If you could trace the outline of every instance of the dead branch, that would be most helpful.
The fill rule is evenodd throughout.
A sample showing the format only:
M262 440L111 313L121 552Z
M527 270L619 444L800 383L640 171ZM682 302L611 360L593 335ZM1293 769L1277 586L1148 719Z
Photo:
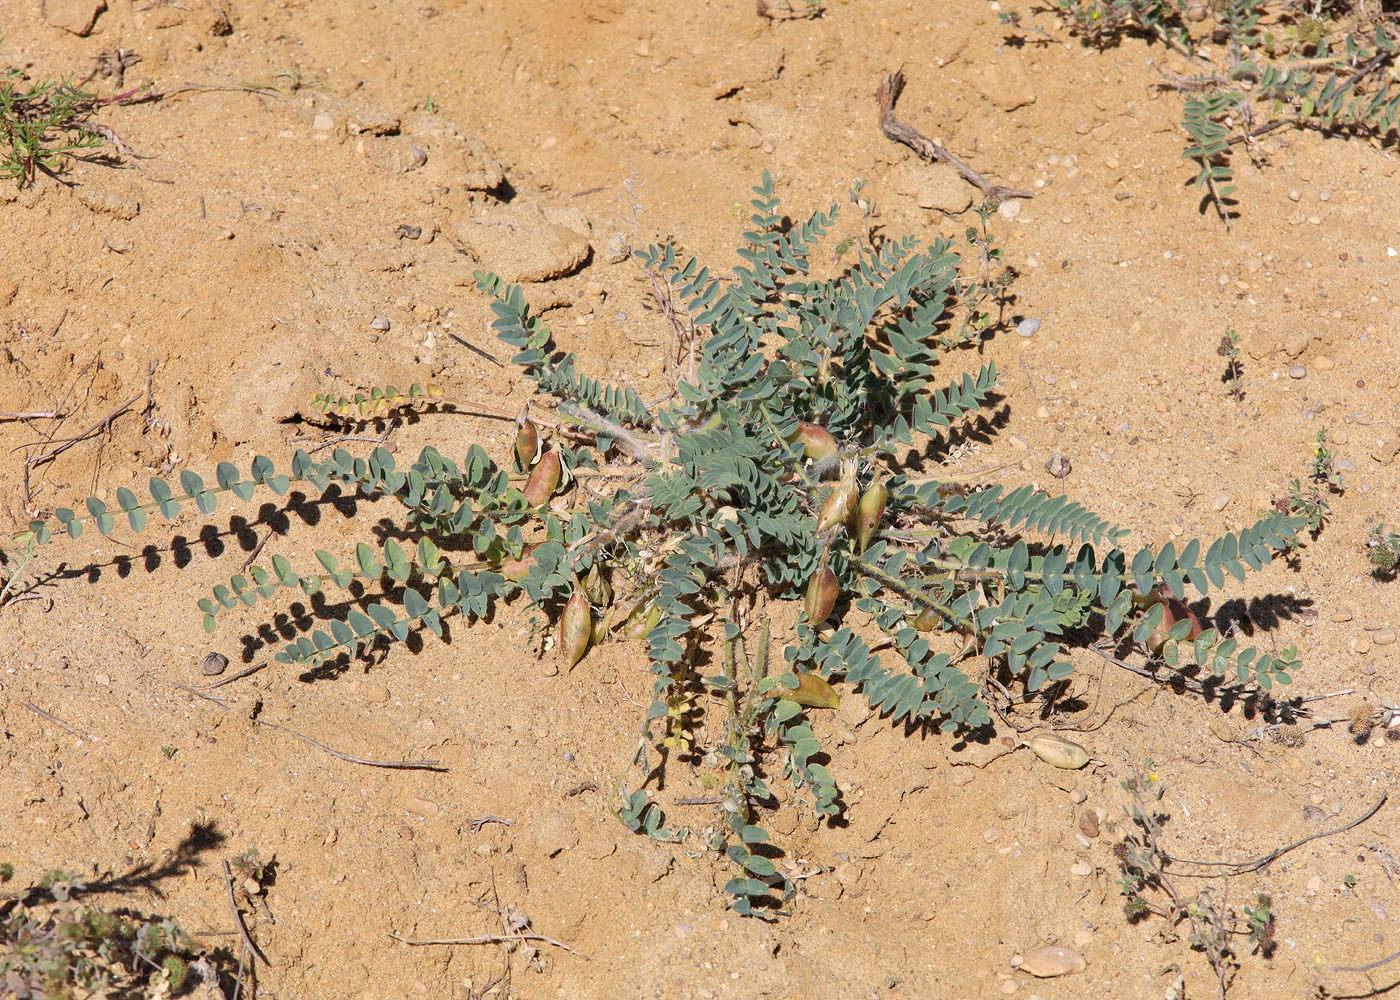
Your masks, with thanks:
M912 149L922 158L931 162L942 162L950 164L969 182L981 190L987 199L999 203L1013 198L1028 199L1033 196L1029 191L1016 190L994 184L944 147L934 142L894 116L894 108L905 83L902 68L891 74L885 74L876 92L881 129L887 137Z
M271 965L269 960L259 947L251 935L236 902L234 892L234 878L228 861L224 860L222 864L226 881L227 899L238 930L243 943L255 957L266 965Z
M278 724L255 718L251 720L256 724L273 728L293 736L337 758L350 763L388 769L447 771L438 760L378 761L356 757L342 752L301 733Z
M1367 821L1379 811L1388 800L1388 792L1382 794L1378 801L1358 818L1337 828L1313 834L1279 848L1261 857L1248 862L1228 862L1202 861L1173 857L1169 858L1173 863L1188 864L1204 867L1223 867L1231 869L1226 875L1236 875L1262 871L1283 855L1314 840L1334 836L1352 829Z
M555 939L543 935L532 933L504 934L491 934L468 938L424 939L409 939L391 931L387 934L392 938L409 946L460 945L476 945L505 943L513 941L539 941L591 960L588 956Z

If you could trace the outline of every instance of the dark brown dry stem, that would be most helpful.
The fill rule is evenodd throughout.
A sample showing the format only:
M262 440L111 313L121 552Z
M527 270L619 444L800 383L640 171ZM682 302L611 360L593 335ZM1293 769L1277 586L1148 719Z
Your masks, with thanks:
M994 184L944 147L924 136L912 127L895 117L894 108L905 83L902 68L891 74L885 74L876 92L881 129L887 137L912 149L922 158L931 162L943 162L952 165L964 178L982 191L987 200L999 203L1011 199L1030 199L1031 193Z

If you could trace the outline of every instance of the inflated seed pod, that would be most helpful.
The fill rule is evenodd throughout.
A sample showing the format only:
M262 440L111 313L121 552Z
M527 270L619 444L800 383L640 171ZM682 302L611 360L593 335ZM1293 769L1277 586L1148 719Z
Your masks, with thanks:
M508 558L503 561L500 567L501 573L508 579L518 583L525 578L536 564L533 553L534 546L530 546L523 551L520 557L512 559Z
M599 607L606 607L612 603L612 588L610 582L596 563L589 572L580 580L580 585L585 595L592 604Z
M805 609L810 624L815 627L825 621L832 611L839 594L839 581L834 571L824 562L809 580L806 592Z
M869 485L861 496L855 515L854 535L857 552L863 552L883 519L888 498L888 490L880 478Z
M651 600L636 606L624 627L624 636L629 639L644 639L659 622L662 614L661 608Z
M811 460L820 461L835 454L837 447L836 439L826 428L814 423L803 421L798 424L797 430L790 440L795 443L799 442L803 445L804 457Z
M799 671L795 673L797 684L795 688L790 688L783 684L775 690L780 699L797 703L806 707L833 709L839 707L839 696L831 685L824 679L813 673Z
M531 473L522 492L530 506L540 506L548 502L560 484L562 473L562 464L557 449L553 449L543 454Z
M833 491L824 504L819 516L817 530L824 531L847 522L856 508L858 493L855 475L856 471L856 462L852 459L843 460L841 478Z
M586 653L592 641L592 612L588 601L581 589L576 589L565 607L561 620L561 645L571 669Z
M541 455L541 444L538 429L534 422L523 415L517 421L517 433L514 445L515 453L522 469L530 469Z
M910 623L913 628L921 632L925 632L930 631L937 627L941 619L939 614L934 610L930 608L925 608Z
M1171 629L1181 621L1190 621L1190 628L1184 641L1191 641L1201 634L1203 628L1198 618L1183 601L1175 597L1171 589L1164 585L1158 588L1161 600L1165 605L1161 624L1150 634L1147 645L1149 649L1154 655L1160 653L1169 639Z
M1080 769L1087 765L1091 759L1089 753L1080 745L1054 734L1042 734L1033 737L1025 743L1041 760L1058 768L1067 769Z

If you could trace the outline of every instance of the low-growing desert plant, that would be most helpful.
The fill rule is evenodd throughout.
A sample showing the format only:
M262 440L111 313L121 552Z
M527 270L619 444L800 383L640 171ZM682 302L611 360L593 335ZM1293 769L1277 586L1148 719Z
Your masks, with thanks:
M1370 527L1365 545L1366 554L1374 575L1381 579L1393 579L1397 574L1397 567L1400 567L1400 535L1393 531L1387 530L1383 522L1375 522Z
M108 139L91 120L98 99L67 80L51 79L27 82L19 69L0 70L0 178L13 180L21 189L31 184L39 173L53 174L61 170L65 159L104 145Z
M1244 399L1244 367L1240 359L1240 335L1234 329L1230 329L1222 337L1215 353L1226 359L1226 366L1221 378L1232 397L1238 402Z
M1335 466L1336 452L1330 447L1326 427L1319 429L1306 478L1295 478L1289 482L1287 496L1274 501L1275 510L1301 519L1308 533L1315 537L1321 532L1331 514L1329 497L1343 492L1343 478Z
M133 997L164 997L177 994L185 986L196 962L200 970L214 976L214 971L189 938L172 920L146 917L127 910L106 910L79 901L87 887L73 875L55 870L30 889L0 903L0 992L18 1000L88 996Z
M442 637L446 617L481 618L497 602L520 596L559 621L561 656L571 669L599 642L631 637L645 642L652 675L649 703L614 789L613 811L628 827L662 839L699 841L741 869L726 887L739 913L762 913L795 895L762 819L780 800L801 794L821 816L834 820L844 811L819 713L856 691L881 715L914 729L977 735L999 710L1055 698L1072 669L1071 648L1108 635L1152 646L1172 666L1186 662L1268 688L1290 680L1297 653L1264 654L1173 612L1189 584L1202 594L1261 566L1294 541L1303 521L1280 511L1213 542L1123 549L1124 532L1061 493L953 482L934 465L955 425L997 401L997 367L942 374L983 339L960 335L988 288L985 259L963 278L950 241L860 240L855 261L826 276L814 269L815 247L836 221L836 208L788 223L765 173L733 272L723 277L665 245L648 247L636 259L655 279L678 359L669 392L650 403L632 388L587 376L530 309L522 289L480 272L477 285L491 296L495 330L553 410L549 422L521 413L513 454L500 465L475 444L459 463L428 447L404 470L382 446L360 458L341 448L325 461L297 452L285 473L260 455L246 477L230 462L218 465L213 486L186 469L177 490L151 478L149 501L119 487L114 510L96 497L19 532L17 555L30 556L58 532L143 530L153 511L171 519L189 502L208 518L225 492L247 501L261 488L285 495L294 481L391 496L404 506L407 544L359 542L349 557L318 550L316 568L295 567L281 554L234 576L198 602L209 631L228 610L270 599L280 591L354 590L342 605L316 605L324 622L275 654L280 663L316 666L422 629ZM695 830L667 824L663 802L648 788L673 758L717 804L712 820ZM804 602L782 656L769 656L773 600Z
M1168 74L1161 86L1183 92L1182 126L1189 141L1182 155L1197 169L1196 184L1204 191L1202 210L1212 206L1227 227L1234 215L1234 171L1231 154L1238 148L1250 153L1256 139L1280 129L1306 129L1385 141L1400 119L1400 92L1393 70L1400 40L1390 15L1371 5L1330 4L1302 5L1290 0L1217 0L1187 3L1182 0L1058 0L1056 7L1064 24L1087 43L1102 48L1119 44L1125 36L1136 34L1159 40L1193 61L1190 75Z
M1231 884L1228 872L1213 877L1220 883L1188 894L1179 880L1191 876L1204 877L1195 869L1184 873L1172 869L1174 859L1162 844L1163 830L1171 816L1160 806L1166 787L1149 762L1145 771L1136 770L1120 784L1128 796L1122 839L1113 848L1120 871L1119 889L1124 899L1124 913L1131 923L1154 917L1164 919L1168 932L1184 925L1189 945L1205 956L1217 978L1219 998L1224 999L1241 961L1239 938L1247 942L1251 953L1270 960L1276 949L1276 924L1271 897L1260 893L1253 904L1236 908L1229 901Z

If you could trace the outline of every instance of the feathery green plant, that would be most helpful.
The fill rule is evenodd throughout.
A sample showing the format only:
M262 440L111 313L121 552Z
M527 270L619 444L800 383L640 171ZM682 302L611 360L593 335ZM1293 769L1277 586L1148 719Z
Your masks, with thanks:
M282 496L294 482L394 497L404 506L408 543L358 544L349 558L318 550L319 568L298 568L280 554L217 586L197 603L211 632L228 610L273 598L280 590L367 589L275 654L278 662L316 666L423 628L442 637L444 617L482 618L495 602L519 596L560 619L562 652L571 667L596 643L627 635L645 640L654 683L640 734L614 789L614 812L628 827L665 840L699 839L741 869L727 887L737 912L762 913L792 898L795 884L780 871L761 818L779 798L764 776L779 774L832 820L844 810L816 712L835 706L842 684L895 723L950 733L986 730L992 698L1053 699L1072 667L1070 647L1124 632L1174 666L1188 662L1262 686L1289 682L1297 653L1263 654L1177 613L1188 583L1203 594L1262 566L1294 540L1302 521L1280 512L1208 544L1124 549L1125 532L1068 498L1031 487L962 486L917 474L917 453L934 448L953 425L996 400L996 367L945 376L959 310L975 309L982 283L961 281L950 240L923 246L911 238L860 245L855 262L830 278L814 273L815 248L836 220L836 207L789 225L765 173L732 275L721 276L668 246L650 246L636 257L664 286L684 361L667 396L650 403L629 386L595 380L557 346L519 287L478 272L477 285L493 297L494 328L568 433L551 440L523 413L508 470L474 444L459 464L430 446L405 470L381 447L360 458L341 448L324 461L297 451L285 473L259 455L246 476L230 463L219 463L212 486L187 469L176 489L153 477L148 501L121 487L112 510L96 497L30 525L16 540L30 556L57 532L144 530L150 512L172 519L189 502L208 518L225 492L246 501L262 488ZM714 821L698 832L670 826L646 786L670 755L687 760L720 801ZM765 601L804 600L794 639L770 665ZM589 490L569 488L577 475L589 477Z
M1223 52L1197 73L1161 84L1186 92L1182 125L1191 143L1182 155L1197 166L1196 184L1208 191L1201 208L1211 204L1228 227L1231 217L1223 201L1234 189L1230 150L1283 127L1385 140L1400 120L1400 91L1390 70L1397 56L1397 34L1387 15L1320 3L1309 13L1290 0L1223 0L1197 7L1202 19L1199 37L1224 43ZM1183 25L1184 5L1177 0L1059 0L1058 10L1070 30L1098 48L1118 44L1129 32L1153 36L1195 60L1205 59L1204 49Z
M83 91L68 80L44 80L28 86L22 85L22 75L18 69L0 70L0 178L13 180L20 189L32 184L39 172L56 174L67 157L104 145L108 140L90 120L96 104L96 96Z

